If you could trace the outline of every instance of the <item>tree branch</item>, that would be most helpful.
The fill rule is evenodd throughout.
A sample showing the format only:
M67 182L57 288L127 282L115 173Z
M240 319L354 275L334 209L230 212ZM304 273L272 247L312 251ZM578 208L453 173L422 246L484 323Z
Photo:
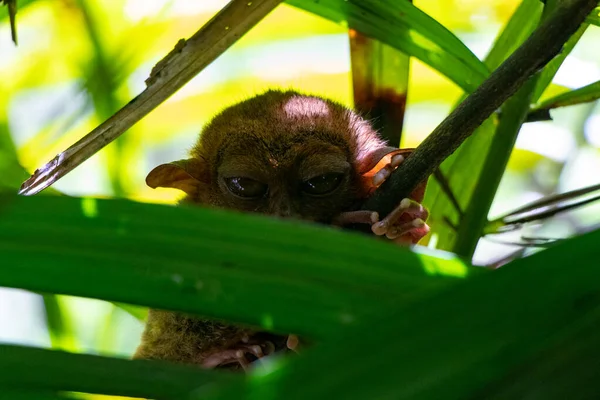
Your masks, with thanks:
M38 170L22 185L19 194L24 195L33 195L48 187L107 145L113 141L183 86L226 50L284 0L231 0L223 9L188 40L181 39L170 53L155 65L146 81L147 88L112 116L81 139Z
M530 37L507 59L433 131L401 165L392 175L363 205L361 209L377 211L382 215L388 215L398 204L398 199L406 197L419 183L427 178L449 156L496 110L509 98L531 77L540 70L560 52L564 44L597 5L598 0L563 0L552 15L534 31Z

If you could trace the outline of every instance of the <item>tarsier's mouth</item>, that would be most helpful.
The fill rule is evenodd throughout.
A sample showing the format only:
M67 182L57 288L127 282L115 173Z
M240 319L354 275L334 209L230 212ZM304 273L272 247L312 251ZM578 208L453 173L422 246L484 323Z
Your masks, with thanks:
M204 368L235 371L245 371L249 369L252 364L265 357L278 353L293 352L288 343L297 343L297 338L293 335L285 336L262 332L249 336L243 337L239 342L225 350L221 350L210 355L203 360L202 365ZM295 348L295 345L290 346Z

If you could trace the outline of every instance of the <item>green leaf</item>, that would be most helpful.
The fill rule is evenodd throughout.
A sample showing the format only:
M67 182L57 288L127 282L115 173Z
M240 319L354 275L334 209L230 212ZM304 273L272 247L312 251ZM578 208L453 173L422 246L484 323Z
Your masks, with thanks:
M144 360L127 360L97 356L78 354L8 345L0 345L0 393L7 389L17 390L64 391L148 398L181 398L193 390L210 394L216 384L220 383L226 386L243 378L237 375L203 370L197 367Z
M0 0L0 25L6 17L9 19L10 29L10 36L16 47L18 40L18 35L17 20L16 16L19 11L25 6L31 3L31 0L18 3L17 0Z
M30 176L19 162L17 152L13 142L7 121L7 117L0 112L0 193L4 192L12 194L16 194L20 185ZM48 194L60 194L57 190L50 188Z
M505 105L502 109L502 118L496 128L491 119L476 130L472 137L463 144L456 153L442 164L441 170L448 181L461 208L457 210L442 194L442 187L434 181L429 187L424 203L430 205L431 224L434 234L437 238L437 248L454 251L464 257L471 257L478 238L487 222L487 215L509 157L521 124L522 101L535 101L551 81L561 64L580 38L587 27L585 23L568 41L560 55L553 59L536 78L537 83L531 95L523 90L519 92L523 96L518 106L513 102L513 106ZM502 61L524 40L528 37L539 21L540 7L538 0L525 0L512 16L505 29L500 35L486 60L486 64L492 68ZM555 8L555 2L548 0L544 9L544 18Z
M52 294L46 294L42 296L46 315L46 321L51 342L52 348L68 351L76 351L78 347L73 329L67 316L66 311L60 302L57 296Z
M479 201L473 195L477 182L483 177L482 172L486 158L490 151L492 142L497 125L497 118L493 116L483 123L463 144L454 154L444 161L440 168L448 183L461 209L457 210L445 194L441 185L434 179L430 179L424 202L430 208L430 217L429 222L432 229L432 235L437 241L436 248L447 250L453 249L457 236L457 229L465 211L471 203ZM520 5L496 40L485 62L491 68L495 68L519 46L533 31L540 19L542 8L538 0L525 0Z
M37 390L26 390L28 389L16 390L2 388L2 399L19 400L66 400L68 399L73 400L76 398L65 394L57 393L55 391Z
M527 82L517 93L506 102L502 108L502 114L496 130L491 140L490 150L482 167L481 177L478 181L473 192L472 198L458 227L456 240L452 249L455 253L470 259L473 255L480 237L483 233L488 221L488 213L505 170L521 127L528 113L532 96L536 87L538 77L534 77Z
M571 398L575 393L578 398L598 398L600 394L597 383L599 378L598 369L593 367L597 362L600 356L600 337L597 333L600 326L600 318L596 309L589 313L589 318L583 317L582 321L573 324L560 333L561 338L557 338L556 344L550 346L537 357L523 364L516 373L505 376L494 383L491 389L486 389L486 399L534 398L553 399L564 399Z
M396 49L377 40L366 37L359 32L353 30L349 33L350 41L352 81L354 104L355 109L362 115L370 120L374 128L386 142L399 148L404 118L409 80L410 57L404 54ZM405 30L404 35L408 36L409 32Z
M29 176L29 175L19 162L17 152L12 140L8 125L6 121L2 121L2 116L0 116L0 193L16 194L20 186ZM49 187L48 194L61 194L56 190Z
M581 398L596 398L600 395L598 361L600 345L597 333L600 326L600 296L598 290L600 271L589 262L600 258L600 230L568 241L532 256L512 262L496 272L465 281L420 302L399 307L387 316L375 318L359 327L351 328L331 346L322 346L283 368L257 372L245 389L248 393L237 398L325 399L330 398L359 399L433 399L542 398L546 399ZM576 388L570 395L564 391L569 388Z
M539 23L543 8L543 4L538 0L523 0L511 17L504 28L496 39L494 44L487 56L484 62L491 70L496 68L526 40L535 29Z
M28 6L35 2L37 0L18 0L17 3L17 14L19 14ZM1 4L0 2L0 24L6 18L8 18L8 7L3 6L2 2Z
M536 88L536 89L532 97L532 102L537 102L543 93L550 84L563 62L573 49L590 24L584 23L579 28L564 45L562 51L551 61L545 67L540 74Z
M93 12L88 0L76 0L83 20L84 32L88 39L88 45L90 46L92 55L81 73L84 79L86 89L93 102L97 117L101 121L105 121L120 109L121 104L117 96L117 90L128 75L124 72L130 69L126 62L123 62L123 55L110 55L103 42L102 28L96 19L97 13ZM126 143L129 141L127 137L118 137L113 144L107 148L107 153L110 157L110 162L106 165L112 188L114 197L124 197L124 186L123 177L127 176L123 162Z
M600 81L595 82L575 90L569 91L550 98L540 103L533 107L532 111L536 111L545 109L546 110L585 103L594 101L600 98Z
M6 191L7 192L15 193L23 181L27 179L29 176L22 166L19 164L15 148L9 131L8 124L4 121L0 121L0 192Z
M146 307L135 306L130 304L121 303L113 302L115 306L123 310L141 322L145 322L147 318L148 310Z
M376 239L321 226L196 207L175 207L137 203L123 200L104 200L55 197L0 197L0 253L4 255L0 268L0 285L44 292L73 295L196 313L201 315L250 324L270 330L303 334L320 337L336 335L341 327L358 323L367 315L387 305L408 302L427 296L481 269L469 269L462 261L446 253L414 252Z
M587 17L586 22L600 27L600 8L597 8Z
M410 56L414 56L446 76L467 92L473 91L489 74L489 70L458 38L435 20L407 1L377 0L287 0L288 4L301 8L337 23L344 23L349 27L400 50ZM407 27L411 34L405 34Z

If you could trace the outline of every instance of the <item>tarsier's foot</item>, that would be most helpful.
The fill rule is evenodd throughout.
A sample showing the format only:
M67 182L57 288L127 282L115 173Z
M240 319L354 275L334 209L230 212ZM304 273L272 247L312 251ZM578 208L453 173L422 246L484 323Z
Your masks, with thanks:
M374 234L380 236L385 236L397 243L408 244L415 244L429 232L430 228L425 222L429 212L419 203L411 199L405 198L400 203L400 205L382 220L379 220L379 213L371 211L355 211L342 213L333 223L340 225L357 224L363 223L371 225L371 229Z
M240 342L228 349L214 352L203 359L201 366L209 369L216 368L229 369L234 370L239 369L248 370L251 364L257 360L283 350L291 350L297 352L299 341L296 335L290 335L286 338L272 335L268 335L269 340L259 335L251 338L247 336L243 337Z
M243 338L241 342L230 348L225 350L221 350L213 353L208 356L202 361L201 366L205 368L222 368L234 369L240 367L246 370L252 362L263 357L273 353L275 350L275 345L269 341L265 341L261 343L257 343L251 344L248 338Z
M360 223L370 224L373 233L379 236L385 236L397 243L408 244L415 244L429 232L430 228L425 222L428 216L428 211L418 202L409 198L405 198L400 203L391 213L381 220L379 220L379 213L372 211L358 211L346 212L337 217L333 224L344 225ZM373 187L377 187L387 180L393 171L404 161L404 157L398 154L392 157L390 163L386 165L375 174L372 179L372 183Z
M300 341L297 335L289 334L286 343L286 347L291 350L297 353L301 352L300 351Z
M408 198L404 198L394 210L383 219L372 224L371 228L374 234L381 236L384 235L389 239L391 239L398 243L415 244L429 232L430 228L425 222L428 216L428 212L420 203ZM373 219L378 219L378 214L374 213Z

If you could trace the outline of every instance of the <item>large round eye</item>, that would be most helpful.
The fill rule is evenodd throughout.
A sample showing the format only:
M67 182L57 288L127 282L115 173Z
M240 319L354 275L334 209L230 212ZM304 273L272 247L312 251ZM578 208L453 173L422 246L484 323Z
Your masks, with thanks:
M263 196L267 191L268 185L258 181L249 178L241 177L233 177L229 178L225 178L224 180L227 187L230 192L235 195L244 198L258 198Z
M333 191L338 187L342 180L343 174L337 173L330 173L328 174L320 175L303 182L302 183L302 190L306 193L312 195L324 195L329 193Z

